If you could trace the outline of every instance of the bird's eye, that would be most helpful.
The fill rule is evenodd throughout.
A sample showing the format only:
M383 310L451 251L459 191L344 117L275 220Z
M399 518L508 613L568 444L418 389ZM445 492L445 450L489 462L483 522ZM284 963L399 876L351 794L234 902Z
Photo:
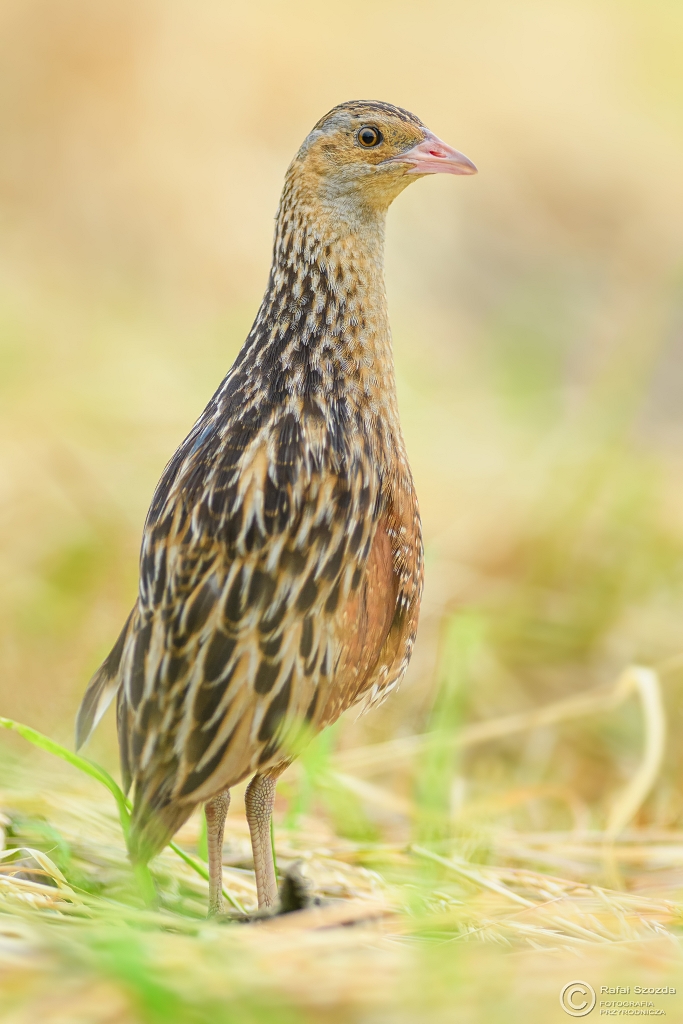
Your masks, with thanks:
M365 148L371 148L377 146L383 141L383 137L381 133L377 128L370 126L364 126L359 130L357 138L361 146Z

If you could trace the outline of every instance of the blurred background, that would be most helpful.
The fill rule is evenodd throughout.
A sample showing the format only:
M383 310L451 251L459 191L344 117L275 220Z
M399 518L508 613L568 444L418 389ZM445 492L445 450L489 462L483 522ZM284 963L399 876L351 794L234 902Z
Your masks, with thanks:
M638 820L657 827L682 826L683 629L683 7L670 0L515 0L463 0L227 3L214 0L5 0L0 9L0 711L71 743L73 716L89 676L107 654L135 598L140 531L155 482L233 360L249 328L266 282L275 212L285 168L314 122L335 103L354 98L383 99L406 107L479 165L478 178L423 180L400 197L388 216L387 275L403 425L421 503L427 554L427 582L418 646L403 688L376 713L342 721L329 741L339 750L409 736L445 720L450 728L543 705L611 682L632 661L660 666L670 733L664 769ZM607 804L641 756L642 728L637 705L477 746L452 762L447 799L454 814L520 828L603 827ZM112 768L116 763L113 716L107 716L89 752ZM359 835L382 827L365 808L338 816L338 827ZM407 790L421 782L394 772L385 785ZM281 815L293 796L283 779Z

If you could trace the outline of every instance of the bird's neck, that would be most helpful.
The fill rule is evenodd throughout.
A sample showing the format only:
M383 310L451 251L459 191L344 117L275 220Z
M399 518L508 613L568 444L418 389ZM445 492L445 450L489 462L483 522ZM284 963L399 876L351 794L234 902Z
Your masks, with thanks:
M273 259L268 288L243 353L260 379L260 389L273 404L304 407L315 412L317 406L325 416L336 415L357 421L368 429L399 430L392 351L384 282L384 212L359 209L338 199L328 204L291 181L286 183L277 219Z

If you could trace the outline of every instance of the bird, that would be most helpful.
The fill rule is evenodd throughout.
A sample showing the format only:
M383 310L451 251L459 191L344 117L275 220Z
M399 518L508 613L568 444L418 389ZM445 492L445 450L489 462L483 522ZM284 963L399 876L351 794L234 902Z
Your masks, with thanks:
M132 864L146 863L161 850L197 807L203 804L207 823L209 915L222 914L222 848L231 788L251 776L245 795L259 909L276 909L278 896L270 832L276 780L307 742L354 704L378 705L402 680L414 648L423 583L423 548L419 509L400 425L383 268L385 221L389 204L413 181L430 174L470 175L478 170L468 158L439 139L413 113L384 101L349 101L334 107L314 125L288 168L276 218L272 262L265 295L241 351L208 404L163 471L146 517L141 544L137 600L112 650L88 684L76 720L76 747L81 748L115 696L122 780L134 798L127 846Z

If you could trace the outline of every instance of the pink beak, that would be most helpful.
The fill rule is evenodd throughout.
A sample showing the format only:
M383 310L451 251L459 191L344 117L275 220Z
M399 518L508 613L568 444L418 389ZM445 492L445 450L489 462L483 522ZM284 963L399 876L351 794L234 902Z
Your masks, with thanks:
M424 174L447 173L458 175L471 175L477 173L477 167L463 154L443 142L430 132L425 139L406 152L390 159L386 163L406 163L412 165L406 173L411 174Z

